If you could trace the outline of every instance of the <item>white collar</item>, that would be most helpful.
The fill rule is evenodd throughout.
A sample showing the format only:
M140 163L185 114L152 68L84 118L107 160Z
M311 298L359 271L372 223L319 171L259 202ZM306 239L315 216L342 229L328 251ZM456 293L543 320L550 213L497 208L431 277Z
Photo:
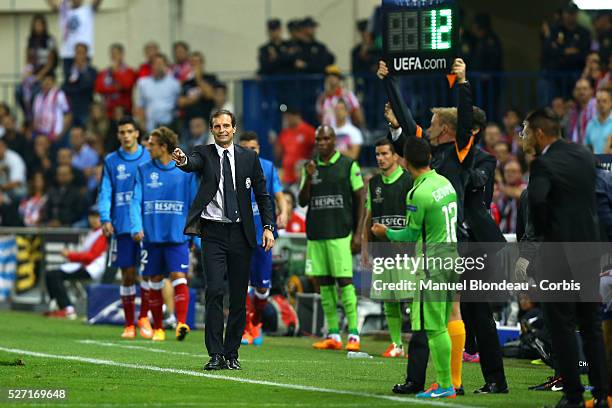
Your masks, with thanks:
M230 158L234 156L234 145L232 142L230 145L227 149L222 147L215 143L214 142L214 146L215 146L219 156L222 157L223 157L224 152L226 149L229 153L229 156Z

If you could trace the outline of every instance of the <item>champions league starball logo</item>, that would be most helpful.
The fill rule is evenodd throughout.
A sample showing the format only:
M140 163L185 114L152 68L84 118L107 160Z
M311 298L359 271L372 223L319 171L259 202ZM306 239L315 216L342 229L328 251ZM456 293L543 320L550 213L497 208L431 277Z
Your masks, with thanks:
M318 184L322 182L322 179L319 178L319 171L317 170L316 169L313 173L311 181L311 184Z
M130 175L129 173L126 173L126 168L125 164L118 164L116 168L118 174L117 175L117 179L120 180L124 180L131 176Z
M159 174L156 172L152 172L150 175L151 182L147 184L150 188L158 188L164 184L160 182L159 181Z
M375 196L372 200L373 202L378 203L382 203L384 199L382 196L382 189L379 185L375 190Z

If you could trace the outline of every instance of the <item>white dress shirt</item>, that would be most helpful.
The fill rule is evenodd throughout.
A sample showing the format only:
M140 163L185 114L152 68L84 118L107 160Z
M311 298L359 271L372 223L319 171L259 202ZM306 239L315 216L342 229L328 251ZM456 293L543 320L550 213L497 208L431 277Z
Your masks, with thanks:
M224 189L223 191L224 184L223 163L224 151L227 149L231 168L233 180L234 189L236 189L236 181L235 158L234 144L232 144L226 149L216 144L215 145L219 157L220 165L220 179L217 191L210 203L205 207L201 214L201 218L208 220L219 222L230 223L231 221L225 216L223 207L224 203ZM241 222L240 218L238 218L236 222Z

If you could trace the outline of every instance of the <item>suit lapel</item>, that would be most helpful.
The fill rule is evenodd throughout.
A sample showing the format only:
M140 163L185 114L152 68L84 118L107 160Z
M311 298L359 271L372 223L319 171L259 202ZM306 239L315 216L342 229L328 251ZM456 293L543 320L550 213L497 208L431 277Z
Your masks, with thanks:
M214 171L216 181L215 186L218 186L220 179L221 168L220 163L220 158L217 151L215 144L214 143L209 145L208 145L210 157L212 162L212 167Z
M238 145L234 145L235 163L235 169L236 175L235 173L236 184L238 183L239 177L241 173L241 169L242 167L239 163L242 158L243 152L242 147Z

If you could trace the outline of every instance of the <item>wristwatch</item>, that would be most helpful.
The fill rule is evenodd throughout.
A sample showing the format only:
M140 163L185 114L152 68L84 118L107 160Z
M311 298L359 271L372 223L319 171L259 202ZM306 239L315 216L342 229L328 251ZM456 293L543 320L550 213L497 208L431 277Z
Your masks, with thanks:
M263 229L266 229L272 232L274 232L274 226L272 225L265 225L264 224Z

